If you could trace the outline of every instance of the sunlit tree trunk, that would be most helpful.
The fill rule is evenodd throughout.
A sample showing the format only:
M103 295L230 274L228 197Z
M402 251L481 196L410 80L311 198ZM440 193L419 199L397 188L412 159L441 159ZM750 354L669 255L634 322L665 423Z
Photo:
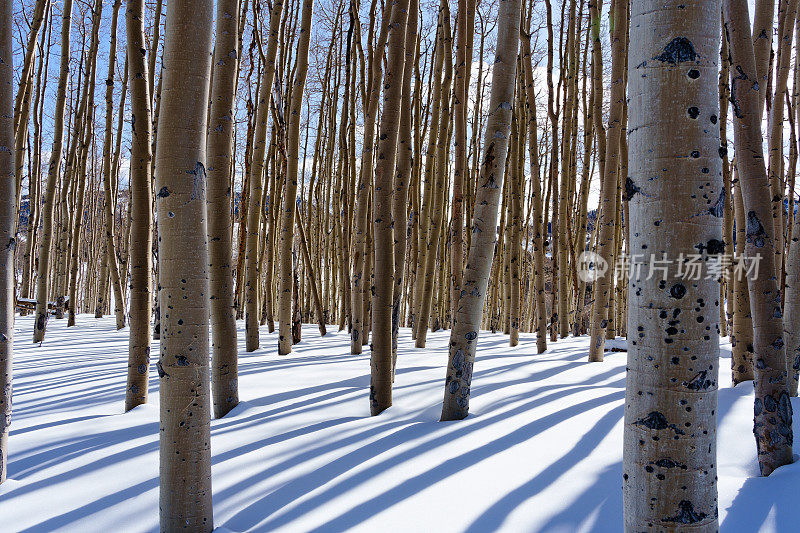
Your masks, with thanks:
M14 330L14 290L15 282L14 253L16 246L16 191L17 183L14 165L13 85L14 77L13 62L14 58L12 34L13 30L13 9L12 2L4 2L0 8L0 485L7 479L7 444L11 420L12 400L12 369Z
M572 125L572 114L577 102L574 80L577 75L577 70L575 62L576 37L575 33L576 1L570 0L569 5L568 23L566 30L566 48L563 55L563 61L567 65L560 65L560 74L564 80L563 92L565 93L561 147L561 178L559 198L558 227L558 234L553 237L558 240L558 326L559 334L563 339L569 335L569 317L570 302L568 285L570 269L568 254L569 242L568 220L572 215L570 208L571 192L575 187L574 183L575 175L571 163L573 152L573 145L571 141L574 129Z
M754 335L755 417L754 430L761 474L766 476L779 467L792 462L792 409L787 388L786 356L779 288L775 273L775 240L772 223L772 195L763 157L758 85L752 82L756 75L756 64L751 41L747 3L743 0L723 0L725 24L731 51L731 100L734 112L734 137L739 175L744 203L746 239L745 259L759 261L758 274L748 277L748 284Z
M774 30L775 0L756 0L754 4L755 9L751 36L755 59L756 82L758 83L759 99L758 117L762 115L764 103L767 96L767 92L772 41Z
M41 212L42 233L40 241L38 257L36 306L33 338L33 342L42 342L44 338L47 319L47 307L50 285L49 280L50 256L54 222L53 220L55 197L63 150L63 142L67 84L69 76L70 40L72 0L64 0L62 8L61 49L60 69L58 86L56 95L53 134L53 146L51 150L46 187L42 199Z
M449 355L441 421L464 419L468 414L471 382L479 328L497 236L496 232L498 213L503 184L510 132L520 31L521 2L517 0L501 0L498 10L497 46L492 75L491 94L489 107L490 113L486 126L483 154L475 201L473 221L473 234L464 271L463 290L454 314L449 346Z
M23 272L21 292L21 297L32 298L32 286L34 282L36 253L35 249L41 213L41 183L42 127L44 108L42 100L46 89L50 55L49 50L53 24L48 24L48 30L42 32L40 44L42 52L37 70L36 83L36 93L33 110L34 117L33 154L33 173L29 178L29 220L23 260ZM21 316L29 314L27 309L19 311Z
M246 279L245 284L245 311L246 349L249 353L259 348L259 277L258 246L260 231L261 205L267 143L267 123L270 111L270 104L276 67L276 58L280 33L280 24L283 7L283 0L276 0L272 5L270 16L269 37L265 54L266 62L262 76L256 113L255 132L249 181L249 199L245 256Z
M467 137L467 116L470 70L472 66L472 45L474 26L475 0L458 0L457 25L457 43L455 73L455 86L453 107L454 123L454 158L452 216L450 235L451 239L451 253L452 285L451 306L456 306L463 276L464 244L463 234L464 224L464 203L463 199L465 178L469 171Z
M308 66L308 57L313 7L313 0L303 0L301 26L300 24L297 52L297 60L292 87L287 138L287 170L283 194L283 202L280 214L280 227L278 253L279 278L278 291L278 312L279 332L278 351L279 355L286 355L292 351L292 304L293 278L292 255L296 207L298 175L298 164L300 157L299 139L302 104Z
M373 157L374 133L380 93L379 84L382 77L382 60L388 34L390 16L388 8L382 19L377 42L371 50L374 38L372 24L368 41L369 54L368 65L369 69L365 92L362 96L364 111L364 131L353 226L351 288L351 314L352 318L351 337L351 354L358 354L362 352L362 347L368 338L367 317L367 309L364 303L368 296L370 269L366 266L369 253L367 242L370 196L372 185L374 164ZM355 144L351 143L351 155L355 150Z
M392 204L394 251L394 283L392 316L393 356L396 360L397 339L401 317L401 303L405 286L404 274L408 256L407 252L409 221L409 182L413 177L414 153L412 123L413 108L411 86L417 55L419 7L419 0L409 0L404 50L405 55L398 144L397 151L397 169L394 179L394 190Z
M452 47L449 0L443 0L440 4L440 49L438 53L443 57L443 76L438 106L433 106L433 113L439 113L437 141L434 148L429 146L429 156L434 156L430 166L425 167L433 172L431 179L427 181L426 186L431 186L433 198L428 207L430 223L426 241L426 248L423 256L425 260L422 265L420 290L419 313L416 323L416 348L425 348L432 306L434 290L433 284L439 240L442 230L442 222L445 182L448 178L447 170L448 160L451 85L452 79Z
M158 369L160 380L160 531L186 530L207 533L213 530L211 487L209 352L209 287L206 206L206 127L209 96L213 7L212 0L170 0L167 8L159 133L156 151L156 180L159 235L159 281L162 306L160 354Z
M524 69L526 99L528 123L528 144L531 178L533 209L533 224L532 228L533 238L534 270L535 326L537 337L537 352L542 354L547 348L547 313L545 299L545 265L544 236L547 229L543 224L543 210L545 206L541 188L536 107L535 88L532 74L530 36L526 34L522 36L522 61Z
M645 253L632 255L628 316L630 336L628 348L623 461L623 507L625 531L662 530L717 531L716 420L719 347L719 285L717 279L689 277L681 270L680 255L701 253L704 264L719 259L724 252L722 214L715 202L724 196L719 149L719 128L713 127L718 116L719 0L689 2L645 0L631 3L630 98L630 173L625 190L630 203L631 249ZM667 260L668 271L649 276L650 254ZM704 194L695 194L701 186Z
M50 5L50 0L37 0L31 15L29 32L20 74L19 85L13 110L13 130L15 134L15 162L16 186L15 197L16 209L19 210L22 187L22 177L26 150L25 146L28 136L28 126L30 111L30 101L33 88L33 80L32 69L36 53L37 37Z
M78 306L78 271L81 261L80 255L81 243L81 232L83 228L85 193L87 177L87 158L92 146L92 142L94 131L94 100L97 57L99 45L99 30L102 12L102 0L96 0L92 13L92 23L91 42L86 65L87 87L83 131L79 131L80 139L76 145L76 160L75 177L77 190L74 210L73 225L69 229L72 233L69 252L68 286L69 302L68 326L74 326L76 322L76 315L79 311Z
M522 219L522 200L523 178L518 164L522 133L518 125L524 110L521 105L516 111L516 119L512 119L511 144L508 165L508 197L510 225L506 241L509 245L506 255L509 269L507 275L508 304L507 309L508 319L506 323L509 329L509 346L518 346L519 341L520 319L520 257L523 220ZM522 92L522 85L518 83L518 92Z
M800 225L796 221L793 226L793 230L790 241L789 253L787 258L786 293L785 297L784 332L786 339L786 352L789 394L796 397L798 393L798 372L800 368L800 232Z
M599 226L599 233L597 251L599 261L609 266L609 272L594 281L594 302L591 323L591 337L589 355L589 361L603 361L606 328L613 309L609 304L613 283L613 258L617 220L618 180L620 179L618 166L623 101L625 97L624 70L625 58L625 41L626 23L613 23L611 44L612 56L611 90L606 149L599 214L596 222ZM625 21L627 0L612 0L612 16L615 21Z
M372 304L372 331L370 409L372 415L376 415L392 405L393 360L392 355L392 315L395 265L392 202L394 192L394 181L403 88L405 58L405 39L409 0L397 0L385 16L391 16L387 45L387 63L383 81L384 97L377 149L377 160L375 172L373 220L375 277Z
M153 298L151 287L152 267L152 236L153 216L152 212L151 139L150 97L148 91L144 36L144 0L128 0L126 7L127 62L130 74L131 110L131 157L130 162L131 226L129 258L130 266L130 326L127 380L125 410L129 410L147 401L151 330L151 313ZM168 188L158 192L158 199L170 194Z
M212 326L212 388L214 416L218 418L222 417L238 404L238 381L237 336L233 299L231 193L231 161L234 156L233 138L235 97L238 66L238 42L239 0L218 0L216 11L216 38L214 50L210 119L207 138L208 150L208 229L211 320Z
M732 381L733 385L746 381L753 381L753 327L748 286L748 278L743 275L736 274L736 268L732 279L734 286L734 307L733 332L731 336L732 366ZM746 221L740 180L737 178L733 180L735 185L733 196L735 209L736 237L734 263L740 272L743 267L746 271L746 262L744 258L746 239L745 227Z
M103 314L106 304L107 290L106 279L110 273L112 289L114 295L117 330L125 326L125 312L115 239L115 200L112 184L113 180L112 171L112 147L114 108L113 98L116 56L116 37L119 9L121 5L121 0L116 0L113 5L111 29L111 40L108 64L108 76L106 80L106 106L105 129L103 151L103 179L104 201L103 217L104 257L100 259L107 265L105 269L101 268L101 288L98 293L95 316L99 318Z
M774 228L775 248L776 256L774 262L780 290L782 290L783 273L785 212L784 195L784 166L783 133L785 114L784 95L787 89L793 35L797 9L798 0L783 0L779 12L780 21L777 46L774 97L770 110L768 137L768 163L767 167L771 190L772 208L772 223Z

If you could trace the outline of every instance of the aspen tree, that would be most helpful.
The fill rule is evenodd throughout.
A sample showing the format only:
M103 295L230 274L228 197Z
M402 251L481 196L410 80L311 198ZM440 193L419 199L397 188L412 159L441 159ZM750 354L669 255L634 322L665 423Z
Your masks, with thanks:
M278 256L279 269L278 312L279 334L278 355L286 355L292 351L292 301L293 281L292 254L296 207L299 153L299 137L302 105L308 67L308 60L313 8L313 0L303 0L302 9L302 20L300 25L294 78L292 84L291 101L287 139L287 169L283 195Z
M558 234L553 237L558 240L558 326L559 334L563 339L569 335L569 311L570 305L568 283L569 266L568 253L569 242L568 220L571 216L570 208L571 190L574 186L574 168L570 164L573 151L572 136L575 129L572 125L572 114L577 102L574 81L577 75L577 71L574 51L576 47L576 0L570 0L568 20L566 31L566 48L564 52L560 70L560 74L564 80L564 91L563 122L561 144L561 177L558 212Z
M734 112L734 139L737 164L743 196L746 235L745 258L759 261L758 274L748 278L748 284L754 336L754 375L755 379L754 430L761 474L766 477L776 468L792 462L792 408L787 387L786 352L780 303L781 297L776 276L775 253L776 241L770 221L772 214L771 191L763 156L758 84L751 81L756 78L756 64L751 41L747 5L744 0L723 0L725 25L731 52L731 99Z
M25 146L28 140L28 126L30 111L31 94L34 89L33 82L33 74L32 70L35 59L38 34L43 23L50 5L49 0L37 0L31 17L27 43L23 60L18 90L14 107L15 159L16 190L15 195L16 209L19 211L22 187L22 177L26 150Z
M84 106L83 131L75 128L81 140L76 145L76 153L77 163L75 175L76 185L76 201L74 207L74 220L72 226L68 228L71 233L68 262L68 287L69 301L68 326L74 326L78 309L77 290L81 231L84 218L84 207L86 178L86 162L94 131L94 100L97 56L99 44L99 30L102 14L102 0L96 0L92 13L92 25L90 46L86 66L86 93Z
M706 276L689 279L676 258L701 251L705 265L724 254L722 212L717 200L724 197L719 148L719 129L715 127L719 103L717 89L720 2L716 1L687 2L646 0L631 3L630 98L630 175L625 186L631 214L631 249L646 250L646 256L632 255L628 316L630 332L627 367L623 464L623 511L626 531L669 530L717 531L716 442L716 407L719 349L719 282ZM668 260L668 272L648 277L649 254Z
M444 2L440 2L437 31L434 42L434 60L431 64L432 71L429 77L429 90L428 90L430 122L427 126L428 139L425 158L424 175L425 190L420 205L420 213L418 220L416 266L414 284L414 307L412 338L416 339L419 335L420 330L428 327L427 321L423 321L420 316L423 303L424 286L427 278L426 274L427 256L431 251L428 245L428 234L433 221L430 212L433 207L436 175L434 171L436 152L436 146L440 127L440 111L442 91L442 77L445 52L444 49L441 12Z
M28 126L30 114L31 93L35 88L33 84L33 73L32 69L35 61L38 34L47 16L50 6L50 0L37 0L31 15L30 26L27 43L22 63L22 67L18 89L14 106L13 121L13 127L15 135L15 164L14 162L16 184L15 201L17 210L19 210L22 190L22 180L28 135ZM39 52L44 54L44 49Z
M130 74L131 112L131 153L130 160L131 244L129 250L130 274L130 329L125 410L129 410L147 401L149 365L150 360L151 316L153 297L151 286L152 268L152 246L153 230L151 160L151 130L150 105L144 32L144 0L128 0L126 6L127 63ZM158 192L157 200L168 194L168 189Z
M107 294L106 275L110 271L112 288L114 294L116 322L117 330L125 326L125 310L123 300L122 285L117 258L117 250L114 231L115 213L114 196L112 186L112 146L114 109L113 94L115 85L114 80L115 74L118 15L122 0L115 0L112 9L111 36L109 49L108 74L106 81L106 107L105 128L103 150L103 177L104 207L103 211L104 257L100 259L106 268L101 268L101 289L98 293L95 316L99 318L103 315Z
M588 42L591 36L591 32L587 31L582 68L583 77L582 84L582 110L584 115L583 130L583 137L584 149L582 167L580 202L578 216L578 229L570 243L572 255L587 252L588 202L594 161L592 153L594 142L594 110L592 88L587 92L588 79L587 71ZM586 284L585 280L581 278L576 294L576 305L573 332L575 336L582 334L585 328ZM577 257L572 257L573 267L571 271L574 277L577 276Z
M551 299L550 336L551 342L556 342L558 335L558 315L559 305L558 298L560 257L559 250L560 239L559 234L560 209L559 194L559 172L558 168L559 160L559 119L561 104L558 96L561 91L564 75L563 69L559 69L558 86L553 85L553 48L556 43L553 37L553 27L551 1L546 1L548 25L548 56L547 69L548 91L548 116L550 123L552 140L550 144L550 158L548 172L552 216L549 221L550 230L551 268ZM561 19L562 23L558 45L559 53L559 60L563 59L564 15L567 3L562 2ZM562 138L565 133L561 131ZM564 180L567 176L561 176Z
M348 310L352 303L350 276L350 233L351 229L350 212L353 205L355 168L354 159L355 143L349 143L350 137L354 137L354 127L348 127L355 117L355 74L353 37L358 18L357 8L358 2L351 0L348 8L349 22L345 43L344 68L344 96L338 135L339 141L339 166L343 183L340 196L342 216L335 218L333 222L338 223L338 227L339 267L335 273L343 281L339 284L346 315L351 316ZM328 154L332 159L335 139L336 116L331 108L330 115L329 147ZM327 321L327 310L323 310L323 318ZM342 317L344 321L350 320L352 326L352 318ZM331 101L331 107L335 108L337 103ZM326 187L326 193L330 192L330 187ZM326 283L326 287L329 291L330 284ZM331 181L329 175L328 186ZM327 277L333 278L333 274Z
M48 169L48 175L45 190L42 198L41 213L42 233L39 246L38 256L36 304L33 338L33 342L40 343L44 340L48 311L47 306L50 287L49 278L51 248L54 226L53 220L56 188L61 166L61 160L63 152L63 142L66 99L66 91L69 74L71 20L73 0L64 0L62 9L60 72L55 104L55 114L53 132L53 142Z
M153 99L156 93L155 88L155 80L156 62L158 57L162 14L163 12L163 0L156 0L153 16L152 37L150 46L151 52L148 58L147 78L148 84L148 93L151 99L148 106L152 109L153 103Z
M784 96L787 89L793 33L798 5L798 0L781 0L779 12L779 31L776 55L775 85L773 102L769 109L768 144L768 162L767 167L772 195L772 223L774 228L775 248L775 266L780 290L782 290L783 275L784 237L784 187L783 183L784 175L783 133L785 113Z
M283 0L276 0L272 5L270 16L269 37L265 55L265 63L258 95L258 106L256 112L251 168L249 176L249 199L245 253L246 282L244 286L245 294L245 309L246 350L250 352L259 348L259 328L258 315L259 305L258 290L259 282L258 239L260 232L260 210L265 167L267 125L276 67L276 59L280 33L280 24L283 7Z
M787 265L784 314L783 321L786 340L786 366L788 374L788 383L790 396L798 396L798 372L800 368L800 329L798 325L800 321L800 223L795 222L792 229L789 251L787 258Z
M160 384L160 531L189 530L199 532L212 530L210 437L208 259L206 209L206 127L209 92L213 6L212 0L173 0L168 2L162 77L161 109L156 154L156 176L159 252L159 289L162 306L160 356L158 367Z
M77 87L83 87L75 95L71 125L71 139L67 145L59 206L61 210L60 222L55 229L57 236L55 248L54 286L56 309L54 315L56 319L62 319L67 297L69 282L72 235L72 229L76 213L75 208L80 169L80 158L82 154L82 142L87 118L88 102L93 79L91 64L95 56L93 46L87 49L86 41L85 21L81 26L82 43L80 48L81 52L81 59L79 63Z
M368 297L368 278L370 270L366 265L369 252L367 245L368 217L374 165L373 157L374 133L380 93L380 80L382 76L382 61L388 35L390 15L390 6L386 7L382 17L377 43L372 47L374 38L373 29L376 3L372 2L370 32L368 39L368 77L366 83L366 92L362 96L364 111L364 136L361 157L353 225L351 289L351 354L360 354L368 336L368 328L365 327L367 312L364 302ZM360 50L360 38L357 34L356 42ZM351 143L351 153L355 152L355 144ZM364 69L362 64L362 81L364 78Z
M405 56L402 84L402 94L397 152L397 169L395 174L392 204L394 252L394 280L392 322L392 342L393 356L396 360L397 340L401 318L401 303L405 286L405 271L407 259L409 208L408 202L410 189L409 181L413 179L414 152L412 122L414 107L412 97L411 84L417 59L419 10L419 0L409 0L404 49Z
M753 326L747 277L741 274L735 274L733 279L734 285L734 307L733 332L731 336L731 348L732 382L735 386L742 381L753 381ZM733 195L736 227L736 239L734 260L742 272L746 271L746 261L744 256L746 240L746 220L740 180L736 177L733 181L735 187ZM738 176L738 170L734 173Z
M733 259L734 227L733 196L731 163L728 158L727 124L730 93L729 81L730 77L730 71L729 52L727 39L723 31L720 52L720 60L721 64L719 80L719 96L720 106L719 123L721 146L725 148L725 155L722 159L723 169L723 180L725 188L726 201L724 208L724 242L729 246L728 255ZM732 261L727 263L722 275L723 279L721 286L721 325L720 336L729 336L733 345L734 278L733 280Z
M433 113L439 113L438 135L435 150L429 146L429 154L432 158L428 167L433 173L432 179L426 184L432 187L432 202L429 213L430 223L426 241L427 246L423 255L424 259L421 281L421 290L415 347L425 348L429 321L433 302L433 278L440 237L442 230L442 219L445 211L443 207L446 197L444 190L447 180L450 115L450 104L452 73L452 45L449 0L442 0L440 4L440 53L444 60L443 75L441 82L441 93L438 99L438 106L433 107Z
M756 79L758 84L759 100L758 117L762 116L764 103L767 93L770 59L772 48L772 41L774 30L775 0L756 0L754 4L754 15L751 39L754 51Z
M304 266L307 271L308 280L314 303L315 312L318 323L320 334L322 336L326 335L326 324L316 279L314 272L313 265L303 225L299 217L296 217L295 219L301 244L301 251L303 256Z
M792 134L790 157L789 202L787 235L788 239L788 246L785 271L784 298L784 334L786 338L786 364L788 375L788 387L790 396L797 396L800 365L800 330L796 325L800 319L800 258L800 223L793 218L796 203L795 182L795 166L797 162L797 137L795 127L798 121L792 115L792 110L800 116L800 104L797 100L800 93L800 55L795 54L795 61L793 87L793 94L790 102L789 116ZM796 25L796 41L800 43L800 25Z
M508 165L510 229L507 240L511 248L507 251L509 271L507 275L508 295L507 322L509 329L509 345L513 347L519 344L520 318L520 257L523 220L522 219L523 186L524 177L518 164L520 148L524 134L518 124L524 123L520 116L525 110L520 104L516 110L516 121L512 115L512 129L510 153ZM518 93L522 94L522 85L518 84ZM519 79L525 79L521 75Z
M533 228L534 265L535 321L535 329L537 333L537 352L542 354L547 348L547 317L545 299L545 263L543 235L546 231L546 226L542 226L542 212L544 207L540 179L540 174L538 140L538 131L536 113L535 89L532 73L530 35L524 32L521 37L523 73L525 80L525 98L527 109L528 125L528 145L530 166L533 208Z
M458 0L458 6L456 28L457 38L455 74L455 89L453 98L454 132L454 159L452 215L450 235L451 245L452 291L451 306L456 306L463 275L464 245L463 241L464 213L463 193L466 175L469 171L467 145L467 110L469 90L469 76L472 65L472 45L474 26L475 0Z
M17 194L13 151L14 143L14 113L13 102L14 60L12 35L13 29L13 9L12 2L4 2L0 8L0 485L7 479L7 444L11 420L12 400L12 369L14 330L14 300L15 279L14 256L16 245L16 229L17 217L16 200Z
M498 9L497 45L492 75L491 94L489 106L490 112L486 127L481 169L475 201L473 221L473 234L465 267L462 292L454 314L449 346L449 355L441 421L464 419L468 414L471 382L481 315L483 311L492 259L497 238L496 231L499 205L503 184L510 132L517 61L521 12L521 2L517 0L501 0Z
M612 290L613 274L612 266L617 220L618 182L620 178L618 168L622 114L622 104L625 97L624 71L625 55L625 37L626 23L618 23L626 19L627 0L612 0L612 45L611 98L609 112L604 172L602 177L600 206L597 222L599 229L597 252L600 260L609 266L609 272L594 281L594 302L591 323L591 338L589 356L589 361L596 362L603 360L604 346L607 326L614 309L609 305Z
M47 84L47 75L49 68L49 45L53 24L48 24L47 30L42 32L40 44L41 53L36 78L36 95L34 100L33 115L34 128L33 141L33 173L29 179L29 220L23 260L23 272L21 292L22 297L31 298L36 255L35 248L40 218L41 178L41 167L42 127L44 107L42 100ZM28 314L28 310L21 310L19 315L24 316ZM49 18L52 9L48 9L47 17Z
M26 118L21 110L25 104L25 100L31 94L27 90L32 84L31 70L33 66L34 57L36 52L36 43L39 32L46 17L47 10L50 8L50 0L36 0L30 20L30 28L28 34L28 38L22 63L22 68L16 97L13 108L14 114L13 128L16 136L18 130L22 132L21 128L25 127L26 122Z
M378 415L392 404L393 361L392 356L392 319L395 261L394 256L393 227L395 223L392 211L392 200L394 192L394 182L405 67L405 41L409 0L394 0L389 13L384 14L391 17L387 41L387 63L383 81L384 99L377 148L377 160L375 172L373 221L375 279L372 306L372 331L370 409L372 415Z
M218 0L216 10L216 37L214 50L210 117L207 137L208 161L208 233L209 253L210 297L212 332L212 392L215 418L222 417L238 404L238 382L237 337L233 299L231 193L231 172L234 155L233 138L235 97L238 66L238 44L239 0Z

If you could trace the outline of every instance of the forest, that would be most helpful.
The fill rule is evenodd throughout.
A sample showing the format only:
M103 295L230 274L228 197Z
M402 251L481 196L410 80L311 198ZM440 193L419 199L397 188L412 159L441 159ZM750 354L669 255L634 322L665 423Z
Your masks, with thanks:
M800 465L793 451L800 366L800 220L796 180L800 146L800 0L81 0L0 0L0 532L174 532L429 532L797 532Z

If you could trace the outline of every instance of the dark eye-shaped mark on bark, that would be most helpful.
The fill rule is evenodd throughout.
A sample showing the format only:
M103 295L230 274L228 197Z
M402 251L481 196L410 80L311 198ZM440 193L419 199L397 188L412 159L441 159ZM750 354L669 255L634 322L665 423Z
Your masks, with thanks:
M695 511L691 502L687 500L682 500L679 504L679 512L673 517L668 517L661 520L664 522L671 522L683 524L690 524L702 521L707 515L706 513L699 513Z
M757 248L764 247L766 234L764 228L755 212L756 211L748 211L746 222L746 240L751 243Z
M697 55L690 40L684 37L676 37L665 46L664 51L653 59L672 64L676 64L680 62L689 61L696 61Z

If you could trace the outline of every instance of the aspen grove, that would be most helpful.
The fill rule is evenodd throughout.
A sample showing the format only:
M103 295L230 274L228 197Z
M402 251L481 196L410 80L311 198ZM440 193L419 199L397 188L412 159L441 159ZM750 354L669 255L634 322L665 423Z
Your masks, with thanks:
M795 0L46 0L0 1L0 531L621 531L797 531L800 470L792 450L800 367L800 183L796 188L800 139L800 4Z

